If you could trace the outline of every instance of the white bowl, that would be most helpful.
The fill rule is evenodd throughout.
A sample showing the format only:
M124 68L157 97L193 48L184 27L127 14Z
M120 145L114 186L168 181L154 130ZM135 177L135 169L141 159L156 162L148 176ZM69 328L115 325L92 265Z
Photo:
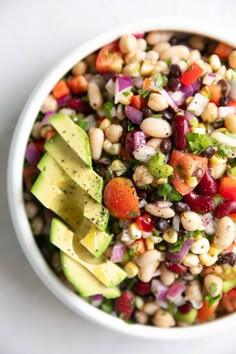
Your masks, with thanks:
M216 28L211 28L207 25L188 23L171 18L162 20L148 19L116 28L97 37L83 44L52 68L38 84L27 101L18 121L13 137L9 155L7 180L8 188L8 198L11 216L18 239L25 254L33 269L48 288L66 305L71 308L74 312L100 324L121 332L125 334L146 338L164 340L191 339L208 335L233 327L236 323L236 314L229 315L206 324L183 328L175 328L165 329L135 324L131 325L126 323L120 319L107 314L87 303L77 295L70 290L60 281L49 267L43 257L34 239L25 211L24 206L22 185L23 165L26 146L31 129L35 119L45 98L57 81L74 66L77 61L85 57L105 44L110 42L117 38L124 33L135 33L157 29L162 30L169 30L201 34L221 41L225 41L235 47L236 46L234 34L225 32L225 25L222 31L221 25Z

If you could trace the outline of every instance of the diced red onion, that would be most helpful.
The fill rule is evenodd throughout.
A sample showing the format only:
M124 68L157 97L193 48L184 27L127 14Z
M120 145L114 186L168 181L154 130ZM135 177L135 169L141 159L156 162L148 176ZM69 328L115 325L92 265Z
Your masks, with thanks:
M104 298L103 295L98 295L100 294L92 296L91 300L91 304L96 307L99 307L101 304Z
M190 238L185 241L184 242L182 248L177 252L171 252L171 250L167 251L167 257L170 262L175 263L181 263L183 259L188 252L191 246L194 241L194 239L192 238Z
M29 143L27 146L25 154L26 159L30 165L35 166L36 166L38 162L40 159L41 155L37 148L36 147L34 143Z
M154 295L155 296L157 300L164 301L166 301L168 289L167 287L163 285L161 281L157 279L153 279L151 285L151 290Z
M106 157L103 157L97 161L97 164L99 164L103 166L108 166L111 162L111 160L110 159Z
M180 228L180 218L178 214L175 214L174 218L173 219L172 225L174 230L178 232Z
M220 106L218 111L219 113L219 118L223 118L229 115L234 114L236 113L236 106Z
M174 299L171 301L177 306L181 306L186 303L186 301L183 295L182 294L178 296Z
M181 91L185 94L185 98L186 98L193 95L198 89L199 91L200 85L201 85L199 80L196 80L193 84L189 86L181 85L180 90Z
M136 33L132 35L135 37L137 38L135 39L139 39L144 37L144 32L140 32L142 33Z
M126 106L125 107L125 113L127 117L132 123L140 125L139 124L141 123L143 115L143 112L140 111L133 107L129 105L128 105Z
M204 110L209 101L209 99L205 96L200 93L196 93L191 101L187 107L187 110L191 112L196 116L200 116Z
M135 77L137 78L133 78L133 86L137 89L142 89L143 87L143 83L144 81L142 77Z
M150 145L145 144L141 145L136 149L133 152L134 158L140 161L145 162L149 161L156 153L156 151L154 147Z
M116 87L117 85L118 92L120 92L126 90L131 87L132 87L132 81L130 76L120 76L122 77L117 77L116 82L115 80Z
M175 299L185 291L186 287L185 285L177 281L175 281L169 288L167 293L167 297L169 300L173 300Z
M176 112L178 111L178 107L176 103L175 103L173 99L170 95L165 89L161 89L160 92L166 99L169 105L169 107L170 105L172 109Z
M179 92L178 90L174 92L170 91L169 90L169 94L177 106L181 106L184 102L186 97L184 92L180 91Z
M49 118L55 113L51 111L48 111L44 116L41 122L40 123L40 127L45 126L43 125L48 125L49 123Z
M211 85L215 79L216 78L216 74L212 73L207 73L204 77L202 82L203 82L204 85Z
M207 233L205 234L212 235L215 233L216 229L216 224L214 220L213 215L210 213L206 213L208 214L204 214L200 215L201 219L202 219L203 225L205 228L205 230L203 230Z
M191 120L196 119L195 115L191 112L187 111L186 110L184 115L186 119L190 122Z
M115 95L115 82L112 80L114 79L110 79L105 86L106 90L113 96Z
M146 138L145 134L141 131L135 131L134 136L134 149L136 150L141 145L145 145L146 143Z
M70 98L70 96L68 95L66 96L65 96L61 98L57 99L57 103L59 107L63 107L67 105L67 103Z
M113 247L111 254L111 261L114 263L119 263L123 261L126 249L126 246L122 244L115 244Z
M55 216L55 213L48 209L44 209L44 219L47 225L50 225L53 217Z

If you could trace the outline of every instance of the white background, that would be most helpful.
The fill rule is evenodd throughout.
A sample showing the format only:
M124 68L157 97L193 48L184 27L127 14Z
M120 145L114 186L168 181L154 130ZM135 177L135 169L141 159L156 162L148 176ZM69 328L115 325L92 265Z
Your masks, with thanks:
M0 354L40 354L44 353L71 354L84 354L101 353L105 354L130 353L140 354L146 352L164 354L174 353L189 354L236 354L236 344L234 345L234 331L196 341L172 342L166 343L130 338L99 327L78 317L57 300L45 287L30 268L17 242L9 216L6 195L6 170L9 145L16 121L29 94L42 75L57 61L76 46L88 39L119 24L145 17L153 17L157 19L169 16L177 16L183 19L183 25L186 18L191 18L195 21L204 21L213 26L234 30L236 4L234 0L195 1L173 0L129 0L42 0L38 1L24 0L0 0L0 151L0 283Z

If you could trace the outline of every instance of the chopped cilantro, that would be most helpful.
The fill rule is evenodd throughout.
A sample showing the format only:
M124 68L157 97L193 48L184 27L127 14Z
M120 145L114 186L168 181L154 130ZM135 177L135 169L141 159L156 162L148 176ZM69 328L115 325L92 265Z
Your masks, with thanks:
M217 140L211 137L210 135L206 134L192 133L185 134L188 141L188 146L190 151L194 154L198 154L200 153L208 147L210 146L214 146L217 144Z
M171 252L176 253L178 253L181 249L185 241L185 238L183 238L179 240L174 244L173 245L172 249L171 247Z
M88 122L87 121L79 120L75 123L83 129L86 130L88 127Z
M136 128L132 125L131 121L128 120L128 123L127 128L128 132L130 132L134 130Z
M221 298L221 295L219 295L215 297L214 297L209 294L205 296L205 300L207 301L208 305L208 307L210 307L217 301Z
M152 50L153 46L148 44L147 43L146 51L148 51Z
M157 192L158 196L163 197L166 201L167 199L173 202L181 201L182 197L175 188L171 186L171 185L167 183L168 184L162 184L158 187L158 191Z
M162 118L163 115L160 113L156 114L152 114L151 117L154 118Z
M147 90L143 89L139 89L138 92L138 94L142 96L144 99L148 98L148 96L149 96L151 92Z
M103 107L105 114L106 117L111 120L112 118L111 113L112 107L113 109L113 104L111 102L107 102L103 104Z
M168 81L167 77L164 75L160 73L158 73L156 77L155 86L156 89L160 90L167 85Z
M112 313L113 309L113 307L112 303L110 299L104 299L101 305L101 309L105 312L110 313Z
M210 285L210 289L211 293L215 293L217 290L217 284L214 282L213 281Z
M230 147L224 144L218 144L218 146L217 153L220 157L225 158L232 154L233 153L233 149Z
M138 216L138 213L135 211L133 211L129 213L129 216L133 217L134 216Z
M130 92L128 91L124 91L122 94L127 97L128 95L129 97Z

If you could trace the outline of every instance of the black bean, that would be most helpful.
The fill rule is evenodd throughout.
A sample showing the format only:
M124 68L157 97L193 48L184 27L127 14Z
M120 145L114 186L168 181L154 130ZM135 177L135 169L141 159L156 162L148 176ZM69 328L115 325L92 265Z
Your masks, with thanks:
M223 255L219 255L217 262L217 264L228 264L233 267L235 266L236 262L236 254L232 253L234 252L230 252L228 253Z
M166 138L162 140L160 145L160 149L163 154L167 154L171 151L172 147L172 143L170 139L168 138Z
M171 78L168 81L168 86L170 90L174 92L178 90L180 88L181 84L179 80L177 79L179 78L173 78L175 77Z
M226 81L222 79L218 81L217 84L220 85L221 89L221 92L223 96L227 96L229 92L229 87Z
M205 157L210 158L214 155L215 151L215 149L211 146L207 147L206 149L201 152L201 156Z
M171 122L173 120L174 114L168 110L164 110L162 113L162 115L163 119L168 120L166 121Z
M183 202L176 202L172 205L174 206L174 211L175 209L176 213L180 213L179 214L183 212L191 210L190 209L190 208L188 204Z
M222 120L217 120L213 123L213 127L216 129L220 128L224 126L224 121Z
M153 112L150 108L146 107L145 106L142 110L144 118L150 117L153 113Z
M219 101L219 105L222 106L228 105L227 104L229 101L230 100L229 97L225 96L222 96Z
M170 67L169 77L172 78L179 78L182 74L181 68L176 64L172 64Z
M160 231L164 231L170 228L171 223L171 219L169 219L157 218L154 225L157 230Z
M174 36L172 36L169 41L169 42L171 45L172 46L179 44L178 43L178 39Z

